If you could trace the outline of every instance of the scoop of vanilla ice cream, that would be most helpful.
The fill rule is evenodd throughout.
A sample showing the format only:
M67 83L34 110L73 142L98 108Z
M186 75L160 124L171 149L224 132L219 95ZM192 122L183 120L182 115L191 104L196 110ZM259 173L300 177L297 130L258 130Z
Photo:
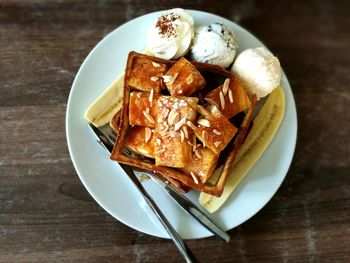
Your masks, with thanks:
M166 59L176 59L186 54L191 44L191 41L194 35L194 21L192 16L188 13L182 9L176 8L167 11L159 17L157 19L149 30L147 40L147 47L155 56Z
M195 29L195 34L192 47L191 48L191 58L196 61L201 62L218 65L225 68L229 66L233 61L236 53L236 49L238 45L237 40L233 31L224 25L219 23L214 23L208 26L201 26Z
M247 89L248 93L257 95L257 99L264 97L270 93L276 88L280 85L281 79L281 68L279 60L269 51L264 47L260 47L258 48L253 48L247 49L238 55L231 69L231 70L241 81L243 86Z

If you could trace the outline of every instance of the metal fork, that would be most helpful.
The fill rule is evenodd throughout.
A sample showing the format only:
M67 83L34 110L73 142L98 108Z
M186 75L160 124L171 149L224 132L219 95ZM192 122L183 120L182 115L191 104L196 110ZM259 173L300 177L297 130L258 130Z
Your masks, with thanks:
M169 196L184 210L195 218L200 223L216 236L226 242L229 242L230 236L212 221L204 209L197 206L174 187L168 183L163 178L156 174L148 172L149 177L153 180L166 191ZM187 262L193 262L193 257L181 238L160 210L156 204L146 191L138 179L133 170L130 166L124 164L120 164L123 169L128 175L161 223ZM110 152L112 151L115 140L115 136L108 125L104 129L96 128L93 124L88 124L98 138L98 142L106 149Z

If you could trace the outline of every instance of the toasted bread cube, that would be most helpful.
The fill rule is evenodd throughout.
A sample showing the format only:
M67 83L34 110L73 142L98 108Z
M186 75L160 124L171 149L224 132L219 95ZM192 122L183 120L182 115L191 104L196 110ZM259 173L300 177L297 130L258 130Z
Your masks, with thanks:
M130 129L127 134L124 143L127 149L138 154L151 158L154 158L154 148L153 137L153 133L149 127L145 127L135 126ZM150 136L145 134L150 132ZM146 129L150 129L147 131L146 133Z
M237 128L232 124L228 120L220 111L216 106L210 106L205 109L210 113L205 116L200 116L197 121L197 127L194 132L197 137L203 144L203 145L207 147L217 154L221 152L227 145L231 140L237 132ZM203 119L206 120L210 124L201 125Z
M209 177L213 174L214 170L215 170L219 155L215 153L206 147L199 147L195 150L199 152L195 153L197 154L193 153L193 156L192 161L183 168L180 169L189 175L192 173L201 183L205 183Z
M130 93L129 106L129 124L133 126L135 125L139 126L156 127L156 120L155 116L156 100L157 95L153 95L149 92L137 92L135 91ZM150 99L152 99L152 103L151 104Z
M186 59L182 57L167 71L165 75L168 79L163 79L168 89L169 93L173 96L189 96L198 90L204 88L206 81L198 70Z
M132 67L129 78L128 85L134 89L142 91L151 91L153 88L155 93L160 93L162 82L162 78L163 74L167 71L167 65L161 63L155 62L150 59L142 57L138 57L133 60Z
M165 134L155 129L154 136L154 144L155 164L158 166L163 166L181 168L186 166L192 159L192 148L186 141L182 141L180 133L176 131L170 131Z
M252 106L251 102L244 88L241 84L238 78L230 78L228 88L226 92L223 88L224 85L222 85L207 94L206 99L209 103L213 104L218 107L225 117L229 119L238 113L247 109Z
M177 112L179 117L174 121L176 122L185 117L186 117L186 120L195 121L197 113L196 107L198 102L198 98L192 97L181 97L163 96L159 96L157 100L157 106L155 112L157 123L163 123L164 121L168 122L169 114ZM167 123L173 125L176 123Z

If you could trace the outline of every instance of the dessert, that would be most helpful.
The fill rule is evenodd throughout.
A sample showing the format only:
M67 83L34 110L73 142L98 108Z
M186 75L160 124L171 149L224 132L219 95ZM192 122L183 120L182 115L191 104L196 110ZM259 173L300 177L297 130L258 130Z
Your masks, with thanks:
M186 54L190 46L194 33L194 24L193 17L188 13L182 9L176 8L167 11L162 15L158 18L149 30L147 40L147 47L150 52L154 55L160 58L169 59L176 59Z
M233 31L224 25L219 23L214 23L207 26L201 26L195 29L195 35L193 40L193 44L190 52L191 58L195 61L218 65L225 68L229 66L233 61L236 53L236 49L238 45L237 40Z
M280 85L281 79L281 67L278 59L269 51L264 47L260 47L258 48L253 48L247 49L240 54L239 54L234 63L231 70L240 80L245 88L247 89L250 94L256 94L258 100L263 97L267 95Z
M282 88L277 88L280 84L282 71L278 60L265 48L254 48L248 49L239 54L229 71L224 69L231 65L236 55L237 40L233 31L224 25L219 23L198 27L194 36L194 22L192 16L182 9L177 8L164 12L155 22L148 32L146 56L135 52L129 53L125 71L86 111L85 118L98 127L108 123L117 137L110 159L144 170L160 174L174 186L183 191L193 188L201 192L199 201L210 212L216 211L224 202L264 151L281 123L284 111L284 100ZM256 100L266 96L272 92L256 118L253 125L252 121ZM228 177L232 170L236 176Z

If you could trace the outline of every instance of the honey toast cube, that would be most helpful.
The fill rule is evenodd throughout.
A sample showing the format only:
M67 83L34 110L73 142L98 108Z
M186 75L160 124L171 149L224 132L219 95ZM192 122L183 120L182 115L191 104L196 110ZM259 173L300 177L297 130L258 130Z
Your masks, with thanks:
M186 142L181 138L180 132L176 131L169 131L164 133L161 131L155 130L154 135L154 146L155 164L158 166L163 166L181 168L186 166L192 159L192 147Z
M133 126L135 125L139 126L156 127L155 109L156 107L156 99L157 95L153 94L152 96L151 92L141 92L135 91L130 93L129 106L129 124Z
M197 121L197 127L194 132L197 138L207 147L215 153L218 154L224 149L234 136L238 129L232 124L228 120L220 111L216 106L211 105L205 109L210 113L205 116L200 116Z
M181 97L163 96L159 96L157 100L155 112L157 123L161 123L168 122L165 124L171 125L175 125L179 121L185 117L187 122L187 120L193 121L196 119L197 113L196 106L197 108L198 98L192 97Z
M135 126L130 129L127 134L124 143L126 148L133 152L150 158L154 158L154 152L153 133L151 129L152 128L147 127Z
M148 58L142 57L136 57L133 61L128 82L128 84L131 88L142 91L151 91L153 88L155 93L160 93L162 82L162 78L163 74L167 71L167 65L161 63L155 62Z
M193 152L192 162L189 163L183 168L180 169L189 175L195 176L201 183L205 183L207 180L213 173L216 167L219 156L220 155L216 154L212 151L206 147L201 146L197 148L196 149L197 152Z
M170 94L173 96L189 96L198 90L204 88L206 81L198 70L186 59L182 57L167 71L164 77L164 81Z
M218 107L225 117L229 119L238 113L252 107L251 102L244 88L241 84L238 78L232 77L225 80L224 84L215 89L208 93L205 99L211 104Z

